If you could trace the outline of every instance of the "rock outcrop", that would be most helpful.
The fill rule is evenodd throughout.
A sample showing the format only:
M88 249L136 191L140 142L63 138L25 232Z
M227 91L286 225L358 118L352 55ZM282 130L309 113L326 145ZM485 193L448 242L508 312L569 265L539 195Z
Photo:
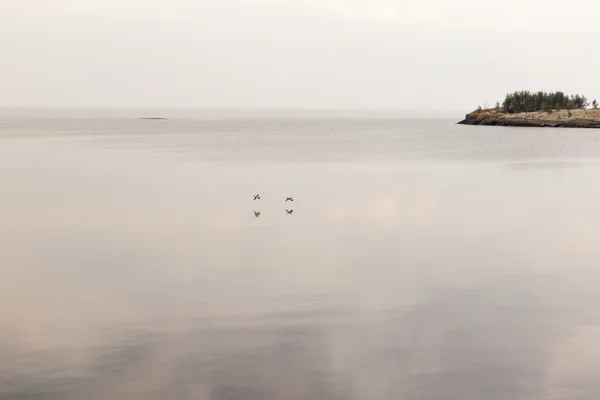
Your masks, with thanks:
M574 128L600 128L600 109L588 110L557 110L549 112L543 111L519 113L511 114L502 112L495 109L484 109L482 110L477 110L466 115L464 120L460 121L459 124L468 125L504 126L527 127L551 127Z

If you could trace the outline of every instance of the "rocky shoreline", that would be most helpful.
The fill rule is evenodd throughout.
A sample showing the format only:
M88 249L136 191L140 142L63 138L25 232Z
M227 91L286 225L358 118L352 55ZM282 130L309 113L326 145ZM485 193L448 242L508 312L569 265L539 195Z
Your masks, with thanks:
M568 128L600 128L600 114L599 110L573 110L569 111L565 110L549 112L544 111L512 114L504 113L494 109L489 109L475 111L466 115L464 119L457 124L468 125L499 126L511 127L545 127Z

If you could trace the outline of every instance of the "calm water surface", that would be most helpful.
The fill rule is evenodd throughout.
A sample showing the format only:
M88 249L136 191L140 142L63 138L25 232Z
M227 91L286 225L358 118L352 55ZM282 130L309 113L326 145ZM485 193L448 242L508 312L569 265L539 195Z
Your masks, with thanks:
M2 119L0 125L0 399L190 399L225 400L292 399L492 399L591 399L600 397L600 131L471 127L458 126L447 120L294 118L290 117L151 121L128 119Z

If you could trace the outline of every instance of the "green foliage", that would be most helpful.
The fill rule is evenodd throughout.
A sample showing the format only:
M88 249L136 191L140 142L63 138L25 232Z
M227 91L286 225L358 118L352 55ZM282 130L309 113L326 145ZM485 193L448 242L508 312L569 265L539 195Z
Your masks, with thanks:
M598 103L596 99L594 99L592 103L592 107L595 109L599 108L598 107Z
M581 104L581 107L579 108L586 109L590 104L588 100L585 96L581 96L580 100Z
M558 110L563 109L586 109L590 104L586 97L578 94L569 96L560 91L547 93L541 91L534 93L527 91L516 92L507 94L501 108L503 112L510 113L530 112L543 110L549 112L554 108ZM596 101L596 108L598 104Z
M542 103L542 109L547 112L552 112L552 107L551 103L547 102L543 102L545 103Z

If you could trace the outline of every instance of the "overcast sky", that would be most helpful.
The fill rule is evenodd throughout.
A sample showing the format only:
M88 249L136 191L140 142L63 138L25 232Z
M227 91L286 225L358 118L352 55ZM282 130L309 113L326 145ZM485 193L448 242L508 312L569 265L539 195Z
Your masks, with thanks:
M396 109L471 109L486 101L491 105L508 91L527 89L562 90L600 97L600 2L587 0L245 0L0 0L0 106L106 107L297 108Z

